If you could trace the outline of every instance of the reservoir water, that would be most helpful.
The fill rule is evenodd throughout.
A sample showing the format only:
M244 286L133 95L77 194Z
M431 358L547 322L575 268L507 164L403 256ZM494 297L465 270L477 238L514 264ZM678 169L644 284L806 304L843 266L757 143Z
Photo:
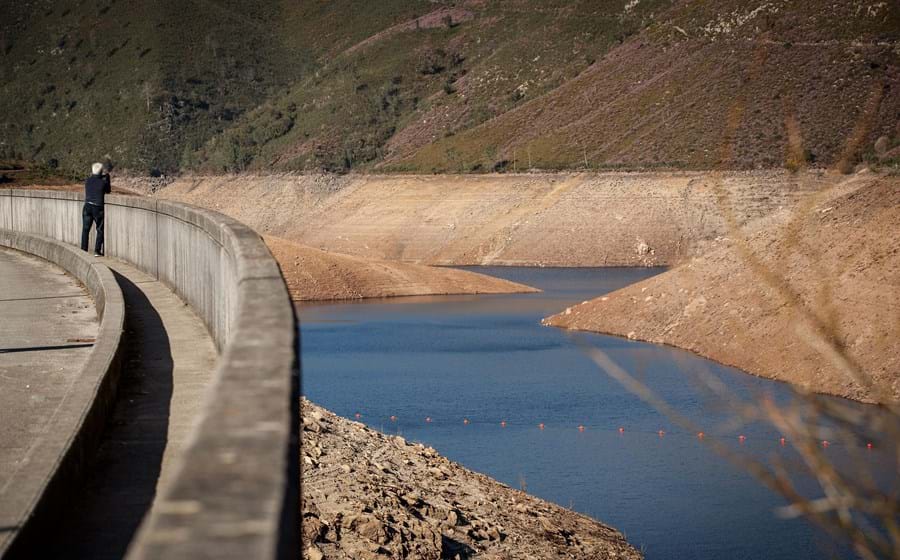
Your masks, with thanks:
M848 556L848 552L803 520L779 518L774 511L785 503L742 469L709 449L710 440L721 442L737 453L763 460L792 460L790 447L779 446L780 434L766 423L737 424L733 413L706 390L701 380L711 375L745 398L791 399L788 386L747 375L680 350L602 335L574 334L540 325L540 320L567 307L658 273L659 269L562 269L478 268L483 272L542 288L541 294L430 297L300 306L304 395L344 417L359 419L374 428L431 445L450 459L535 495L589 515L619 529L651 559L798 559ZM704 441L683 429L605 374L581 349L584 344L597 347L705 431ZM838 462L848 449L835 441L826 452ZM896 477L896 464L883 464L884 475ZM888 463L883 456L874 452L862 460Z

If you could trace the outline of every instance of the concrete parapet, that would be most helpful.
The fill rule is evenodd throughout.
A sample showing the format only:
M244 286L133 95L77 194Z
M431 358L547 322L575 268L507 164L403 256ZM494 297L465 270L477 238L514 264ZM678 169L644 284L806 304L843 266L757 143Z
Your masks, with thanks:
M90 354L70 392L65 396L44 435L29 456L29 468L16 471L8 485L15 491L0 502L0 521L18 527L16 531L0 533L0 556L29 558L28 549L54 531L58 513L76 485L99 443L107 417L112 408L121 371L121 339L124 326L125 310L122 292L111 271L97 259L68 245L47 237L0 229L0 245L38 256L57 265L79 280L93 297L100 322L98 335Z
M299 553L299 364L296 317L279 269L259 235L245 225L218 213L175 202L108 194L106 209L106 255L126 261L167 285L197 312L206 325L221 354L200 420L168 486L161 489L153 515L146 519L128 554L132 558L296 558ZM43 235L71 244L80 242L81 193L0 189L0 228Z

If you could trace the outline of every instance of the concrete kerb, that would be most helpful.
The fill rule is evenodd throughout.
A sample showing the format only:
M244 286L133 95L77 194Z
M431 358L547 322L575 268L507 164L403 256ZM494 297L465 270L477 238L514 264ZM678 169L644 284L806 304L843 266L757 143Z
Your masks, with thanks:
M159 505L145 521L129 550L129 558L189 559L199 557L236 558L296 558L299 551L299 363L296 318L279 267L258 234L241 223L213 211L168 201L120 195L107 196L107 222L117 231L107 243L108 255L127 261L164 283L197 311L222 352L201 417L167 487L159 489ZM58 221L80 216L81 193L0 189L0 227L54 233L75 244L75 236L42 215L56 213ZM142 230L145 236L127 240L126 234Z
M84 469L93 456L114 401L121 370L121 342L125 318L125 307L121 290L110 270L96 259L70 246L49 238L0 229L0 245L38 256L60 266L84 284L94 299L100 323L97 339L77 381L63 400L46 433L31 454L30 467L14 473L10 486L18 489L19 494L28 497L25 501L11 500L0 503L3 519L19 518L19 529L10 539L0 542L0 556L26 558L36 542L46 539L54 530L64 503L78 486Z

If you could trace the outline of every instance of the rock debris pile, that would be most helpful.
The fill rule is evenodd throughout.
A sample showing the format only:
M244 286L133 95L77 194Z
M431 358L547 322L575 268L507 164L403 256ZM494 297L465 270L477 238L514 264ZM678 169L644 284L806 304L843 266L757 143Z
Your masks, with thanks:
M381 434L360 423L343 419L306 400L302 402L303 534L304 557L310 560L329 559L506 559L565 558L592 559L636 559L642 557L619 532L592 519L534 497L466 469L439 455L434 449L399 437Z

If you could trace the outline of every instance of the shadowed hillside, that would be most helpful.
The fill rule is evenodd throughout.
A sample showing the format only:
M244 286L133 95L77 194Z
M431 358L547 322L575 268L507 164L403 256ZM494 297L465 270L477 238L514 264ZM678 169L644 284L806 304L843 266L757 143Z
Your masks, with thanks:
M115 1L5 2L0 27L0 69L5 77L0 94L0 158L35 161L67 171L106 153L122 167L141 174L190 169L216 173L258 169L453 172L624 167L708 168L722 162L735 168L816 165L875 158L896 162L900 108L900 7L893 2L856 2L692 2L671 0L450 2L392 0L373 3L206 0L149 2ZM728 110L737 98L742 119L727 158L719 153ZM848 149L841 142L850 135L857 139Z

